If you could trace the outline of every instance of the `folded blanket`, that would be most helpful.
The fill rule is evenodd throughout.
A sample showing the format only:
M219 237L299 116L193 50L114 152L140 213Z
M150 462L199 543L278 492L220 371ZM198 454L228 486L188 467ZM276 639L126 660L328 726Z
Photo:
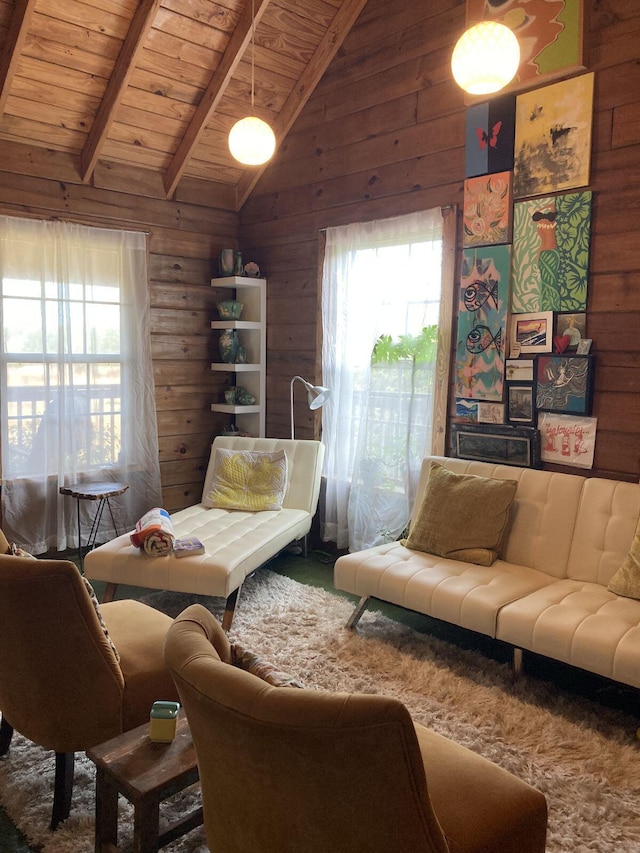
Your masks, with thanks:
M140 548L152 556L164 556L172 552L175 537L171 520L168 512L164 509L156 507L144 514L136 524L135 530L130 536L132 544Z

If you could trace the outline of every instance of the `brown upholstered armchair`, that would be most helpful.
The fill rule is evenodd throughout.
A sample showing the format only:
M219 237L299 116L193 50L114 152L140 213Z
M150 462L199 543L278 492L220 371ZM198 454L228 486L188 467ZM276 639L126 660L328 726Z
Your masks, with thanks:
M358 695L270 686L261 679L232 665L229 641L216 620L201 605L192 605L179 615L169 630L165 642L165 658L174 677L191 729L199 765L207 839L211 849L231 853L300 853L325 853L339 849L355 853L421 853L544 853L546 832L546 799L541 793L484 758L414 723L400 701L376 695Z
M74 752L85 750L149 720L150 708L156 699L177 699L176 688L163 660L163 638L172 621L169 617L137 601L117 601L100 607L104 624L82 576L72 562L61 560L40 560L0 555L0 573L0 756L8 752L14 729L36 743L57 753L51 830L69 816L73 782Z

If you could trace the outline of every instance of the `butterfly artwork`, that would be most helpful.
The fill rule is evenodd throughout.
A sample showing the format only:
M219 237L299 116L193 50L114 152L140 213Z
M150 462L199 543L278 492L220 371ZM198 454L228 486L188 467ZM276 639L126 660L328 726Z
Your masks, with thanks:
M481 149L485 148L487 144L494 148L497 147L498 139L498 135L502 125L502 121L496 122L491 131L491 135L488 135L484 129L480 128L476 128L476 132L478 137L478 141Z
M516 101L514 95L508 95L495 98L489 102L479 104L469 107L466 111L466 149L465 178L512 170L513 165L515 126L515 107Z

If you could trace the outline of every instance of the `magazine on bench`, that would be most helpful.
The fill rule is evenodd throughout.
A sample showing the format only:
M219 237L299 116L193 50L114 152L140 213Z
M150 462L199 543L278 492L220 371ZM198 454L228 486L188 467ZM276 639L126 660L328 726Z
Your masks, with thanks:
M205 548L202 542L196 537L187 537L189 538L177 539L174 542L174 555L178 558L188 555L196 555L205 553Z

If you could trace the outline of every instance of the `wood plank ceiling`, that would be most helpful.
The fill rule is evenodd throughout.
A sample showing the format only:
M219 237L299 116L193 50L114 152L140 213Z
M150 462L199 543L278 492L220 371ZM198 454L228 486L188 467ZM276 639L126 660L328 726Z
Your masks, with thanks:
M229 153L226 137L235 120L253 113L271 124L278 143L282 142L367 0L105 0L0 0L0 139L71 154L82 182L91 183L97 163L120 164L161 173L165 195L172 198L183 176L220 185L221 197L235 199L234 209L242 207L265 167L243 167ZM254 46L255 106L251 110L251 69Z

